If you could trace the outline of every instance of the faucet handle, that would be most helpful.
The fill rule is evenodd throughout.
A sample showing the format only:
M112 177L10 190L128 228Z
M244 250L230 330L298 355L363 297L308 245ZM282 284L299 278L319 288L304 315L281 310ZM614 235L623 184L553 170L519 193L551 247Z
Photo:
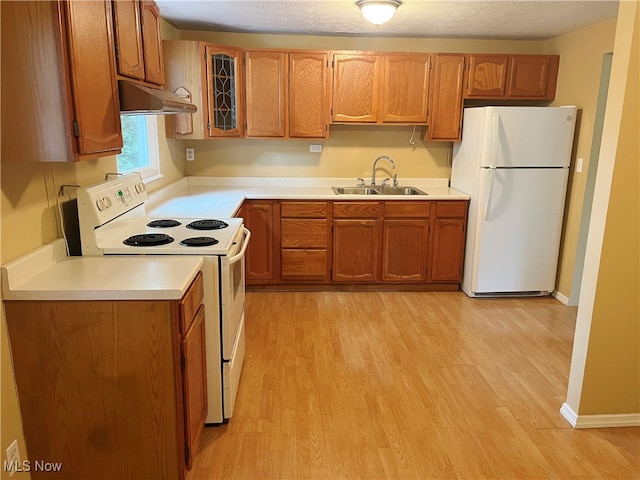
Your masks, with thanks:
M363 178L358 177L357 180L356 186L359 187L363 187L365 186L365 182Z
M387 186L387 182L391 179L388 178L386 178L382 180L382 185L380 186L384 187Z

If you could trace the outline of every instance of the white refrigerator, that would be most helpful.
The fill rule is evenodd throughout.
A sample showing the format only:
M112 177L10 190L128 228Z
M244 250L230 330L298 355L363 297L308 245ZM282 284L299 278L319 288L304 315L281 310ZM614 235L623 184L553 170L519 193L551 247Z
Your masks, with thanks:
M466 294L473 297L546 295L554 291L566 192L576 119L576 107L478 107L464 109L462 142L454 143L452 162L451 187L468 194L470 199L462 288Z

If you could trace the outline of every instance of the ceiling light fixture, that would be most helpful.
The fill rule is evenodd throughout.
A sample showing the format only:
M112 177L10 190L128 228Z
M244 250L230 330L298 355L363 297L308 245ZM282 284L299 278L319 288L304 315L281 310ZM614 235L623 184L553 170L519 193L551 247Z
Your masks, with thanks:
M355 3L360 9L365 19L374 25L378 26L386 22L392 18L396 10L402 3L400 0L360 0Z

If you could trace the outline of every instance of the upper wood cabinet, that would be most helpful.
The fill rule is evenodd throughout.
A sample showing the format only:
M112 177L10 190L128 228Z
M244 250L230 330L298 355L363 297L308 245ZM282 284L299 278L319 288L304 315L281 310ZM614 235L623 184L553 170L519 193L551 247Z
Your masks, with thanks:
M332 123L402 123L427 124L427 105L429 78L429 54L409 53L333 53L333 88Z
M504 97L506 93L508 66L509 57L504 55L485 55L479 54L469 56L465 85L465 97L472 98L489 98Z
M554 100L555 94L559 62L559 55L515 55L510 58L510 67L507 94L507 98L537 99Z
M148 0L141 0L142 33L143 49L145 69L145 78L148 82L160 85L164 85L164 66L160 25L160 12L155 2Z
M289 138L326 138L328 134L328 104L329 106L327 76L328 56L327 52L289 52Z
M324 138L328 137L327 92L327 53L314 51L296 51L250 50L245 52L246 100L246 137L297 138Z
M461 139L462 107L462 93L465 63L465 54L437 54L432 56L432 63L429 98L428 119L427 139L431 141L456 141Z
M243 71L242 66L242 50L218 45L206 44L204 57L206 65L206 105L203 110L203 116L206 122L206 136L210 138L221 137L241 137L244 132L244 108L242 90Z
M426 54L399 54L383 55L383 79L382 92L381 123L406 123L425 124L427 120L427 106L429 82L429 69L430 55Z
M144 80L145 75L141 28L140 0L119 0L113 2L113 12L115 33L117 66L119 74L140 80Z
M376 123L378 118L381 60L378 54L351 53L333 54L333 76L332 109L331 116L332 122L361 123Z
M123 76L157 85L164 85L164 65L160 32L160 14L155 2L148 0L114 0L113 5L113 10L118 73Z
M246 105L246 137L285 137L287 133L287 117L286 113L287 97L287 74L288 66L286 53L282 52L265 50L251 50L245 51Z
M186 115L167 115L165 119L168 138L205 139L221 137L243 137L244 131L243 81L242 49L194 41L164 41L163 45L167 90L174 91L188 92L190 99L198 108L197 113Z
M111 2L58 1L54 2L2 2L1 31L3 45L14 45L20 48L3 48L1 69L5 72L1 78L2 142L2 160L67 162L88 159L120 153L122 142L113 37Z
M465 98L475 99L544 100L552 100L555 96L559 59L558 55L526 55L474 54L469 56L465 85Z

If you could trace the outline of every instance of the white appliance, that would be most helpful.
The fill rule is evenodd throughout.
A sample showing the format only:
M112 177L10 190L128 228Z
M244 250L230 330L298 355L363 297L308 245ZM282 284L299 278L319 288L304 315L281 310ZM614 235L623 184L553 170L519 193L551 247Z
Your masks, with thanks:
M244 257L251 233L244 227L242 218L207 219L197 218L159 218L146 216L144 203L147 199L144 183L138 174L130 174L86 188L79 188L77 196L80 237L83 256L112 255L197 255L203 258L207 392L208 408L206 423L222 423L226 419L231 418L244 357L244 306L245 294Z
M468 296L535 295L547 295L554 290L565 199L576 118L576 107L488 107L466 108L463 114L463 141L454 144L452 162L451 187L469 194L470 202L462 288Z

